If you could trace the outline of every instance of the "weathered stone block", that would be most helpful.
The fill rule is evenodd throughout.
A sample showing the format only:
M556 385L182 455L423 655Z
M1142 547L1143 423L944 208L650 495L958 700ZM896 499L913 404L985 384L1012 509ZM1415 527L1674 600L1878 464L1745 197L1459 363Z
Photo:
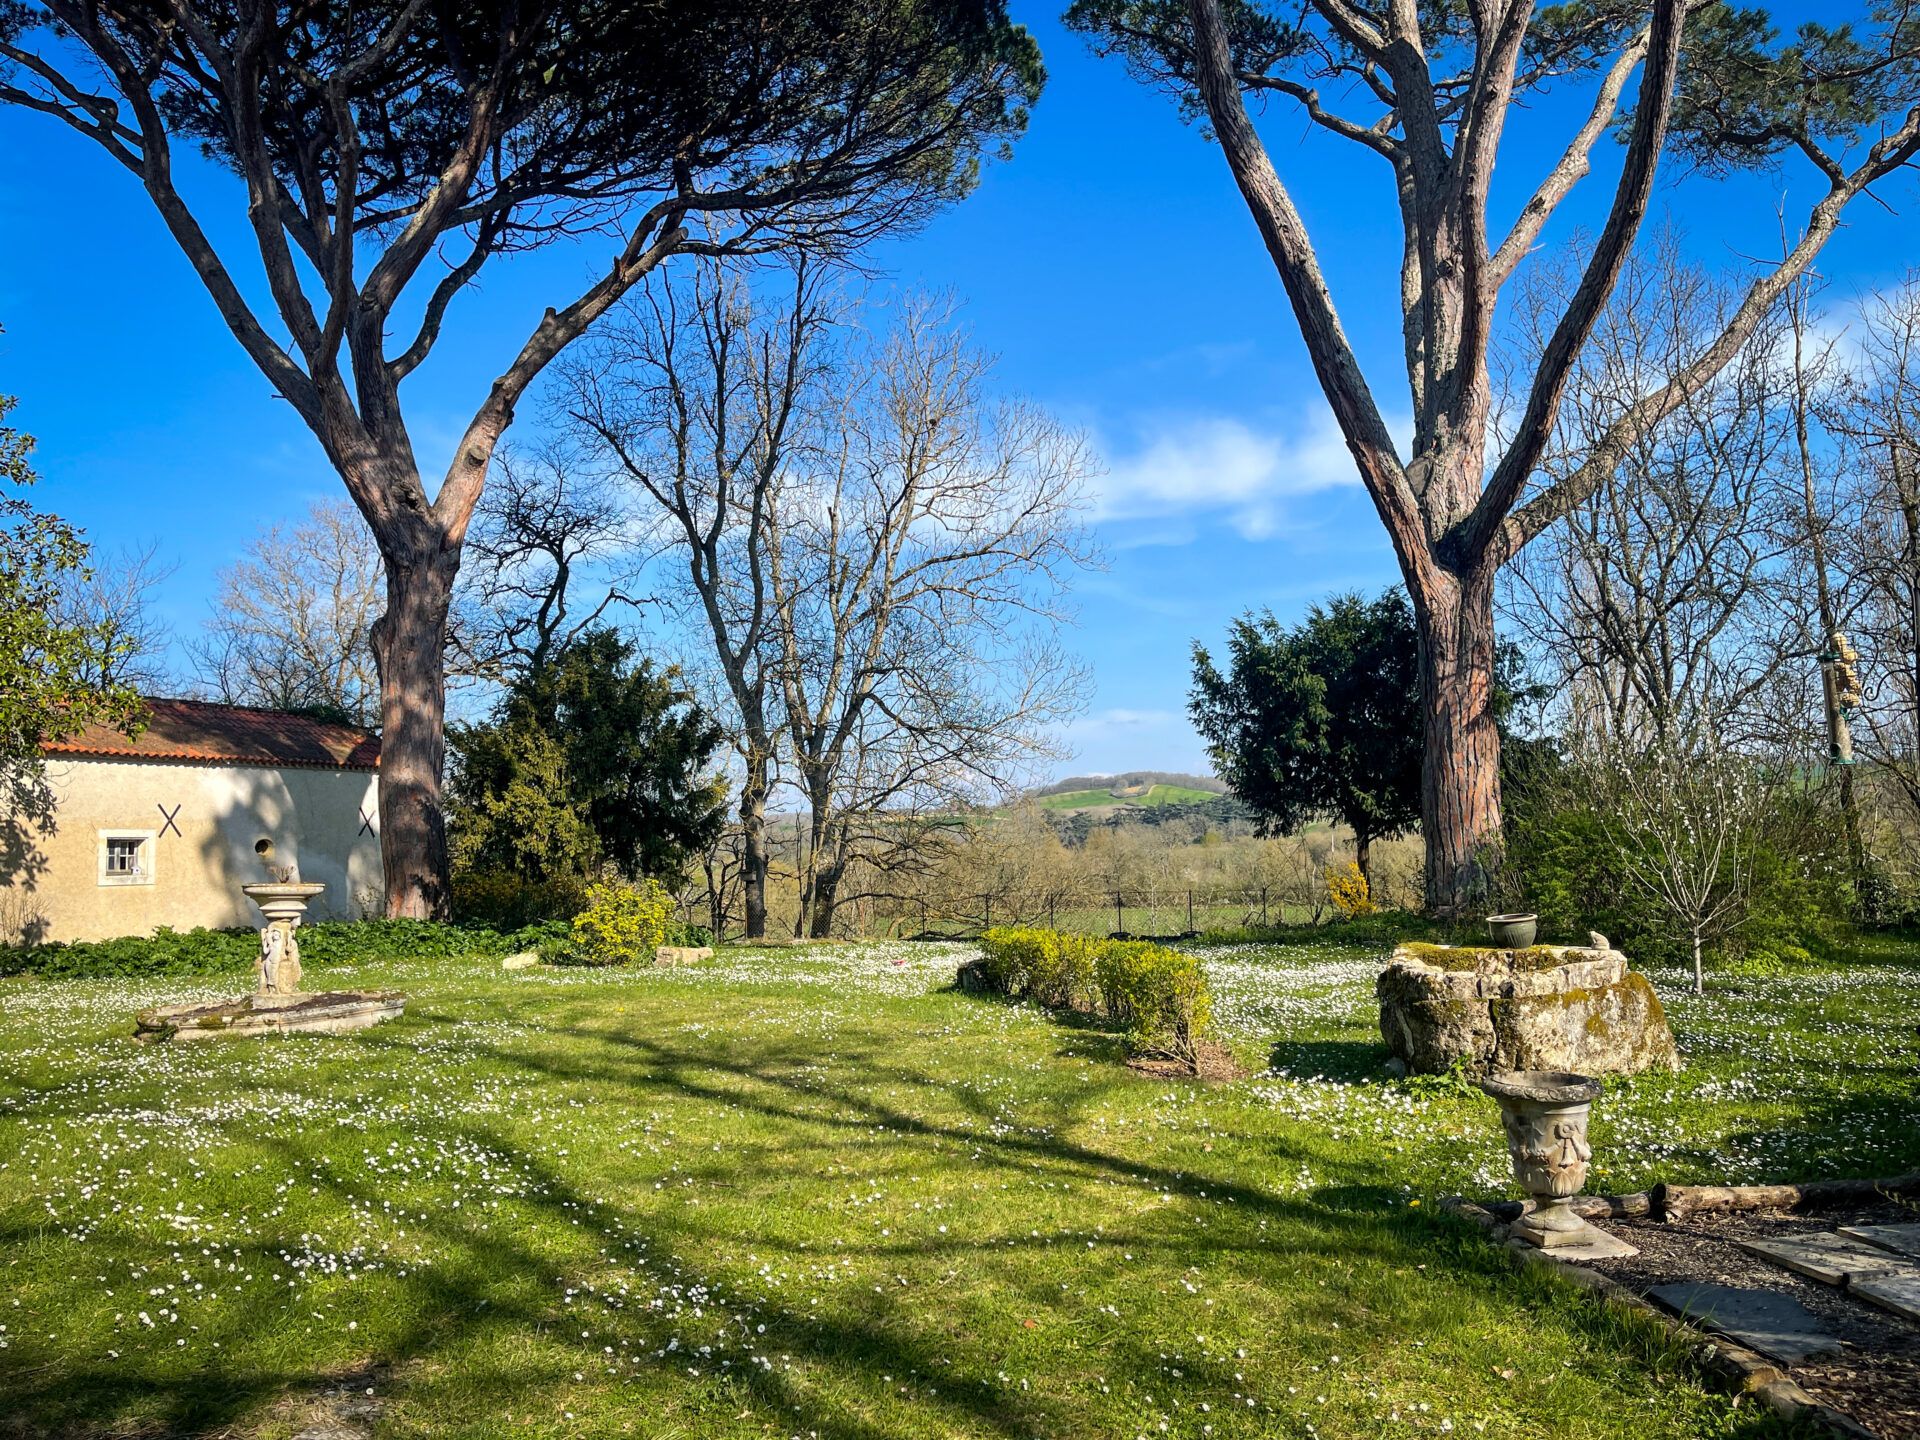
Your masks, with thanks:
M977 957L961 963L957 968L956 983L960 990L971 993L987 993L993 990L989 968L986 959Z
M1550 946L1503 950L1407 944L1398 948L1377 982L1382 1038L1413 1073L1441 1073L1460 1063L1476 1071L1564 1070L1588 1075L1679 1068L1679 1055L1658 999L1644 976L1628 971L1626 957L1617 951Z
M713 948L706 946L692 947L660 946L656 949L654 964L659 965L671 966L711 959L714 953Z

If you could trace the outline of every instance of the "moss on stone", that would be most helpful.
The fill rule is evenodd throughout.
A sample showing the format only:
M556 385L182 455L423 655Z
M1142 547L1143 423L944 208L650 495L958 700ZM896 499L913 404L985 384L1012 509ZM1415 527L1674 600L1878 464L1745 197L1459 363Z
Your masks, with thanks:
M1489 963L1499 963L1522 973L1532 973L1552 969L1568 963L1562 947L1539 945L1513 950L1491 947L1462 947L1423 942L1411 942L1400 947L1408 956L1436 969L1453 972L1474 971Z

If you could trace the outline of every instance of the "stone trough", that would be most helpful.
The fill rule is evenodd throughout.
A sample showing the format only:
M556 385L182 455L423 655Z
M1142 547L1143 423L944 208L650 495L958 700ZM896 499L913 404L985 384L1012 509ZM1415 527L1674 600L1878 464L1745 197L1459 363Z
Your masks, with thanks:
M1381 1034L1410 1073L1443 1073L1457 1065L1481 1074L1497 1071L1572 1071L1586 1076L1680 1068L1680 1057L1659 1000L1645 977L1629 970L1625 955L1609 947L1530 946L1521 950L1412 944L1399 946L1377 981Z
M284 995L255 994L208 1004L158 1007L137 1013L135 1038L144 1042L209 1039L230 1036L303 1033L336 1034L362 1029L402 1014L407 997L398 991L332 991Z

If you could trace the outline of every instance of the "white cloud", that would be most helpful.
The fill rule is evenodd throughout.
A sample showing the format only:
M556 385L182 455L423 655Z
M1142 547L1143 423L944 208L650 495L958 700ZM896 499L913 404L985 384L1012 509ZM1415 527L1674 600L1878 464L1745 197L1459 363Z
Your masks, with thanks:
M1102 709L1061 725L1057 731L1073 754L1072 769L1078 773L1116 774L1139 769L1183 770L1207 774L1211 769L1204 746L1184 712L1169 709L1116 707Z
M1289 501L1325 491L1359 485L1358 470L1329 410L1316 406L1283 429L1257 429L1236 418L1199 416L1153 425L1138 435L1131 447L1107 443L1108 472L1095 484L1095 519L1120 521L1210 515L1223 517L1248 539L1269 538L1286 520Z

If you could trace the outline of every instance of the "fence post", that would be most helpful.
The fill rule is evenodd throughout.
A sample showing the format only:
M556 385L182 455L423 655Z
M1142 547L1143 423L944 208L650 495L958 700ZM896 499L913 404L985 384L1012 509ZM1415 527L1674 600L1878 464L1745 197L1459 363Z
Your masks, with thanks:
M1057 897L1050 895L1048 901L1048 928L1058 931L1056 912Z
M1261 913L1261 922L1263 927L1267 927L1269 923L1268 916L1268 889L1264 885L1260 891Z
M1119 892L1115 892L1116 922L1116 933L1124 933L1122 899Z
M1186 928L1189 935L1195 931L1194 919L1194 908L1193 893L1190 887L1187 891L1187 914L1188 924Z
M983 929L992 929L992 917L991 910L992 898L990 893L983 896L984 906L984 922Z

